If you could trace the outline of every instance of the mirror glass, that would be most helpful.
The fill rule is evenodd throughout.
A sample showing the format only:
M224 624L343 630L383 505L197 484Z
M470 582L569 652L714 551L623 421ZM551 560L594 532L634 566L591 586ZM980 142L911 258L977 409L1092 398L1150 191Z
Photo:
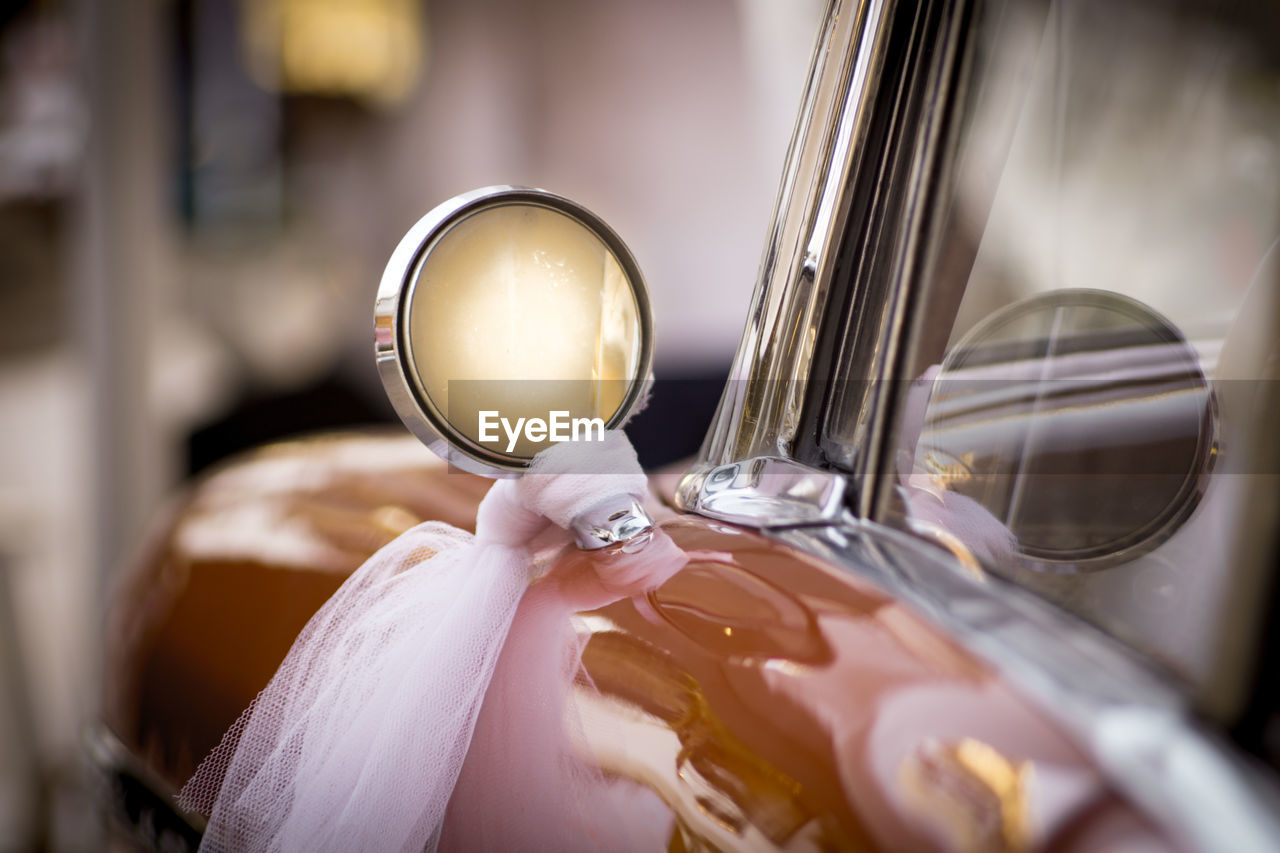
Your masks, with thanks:
M1213 456L1214 408L1211 392L1193 349L1171 323L1137 301L1102 291L1065 290L1034 297L992 314L948 354L933 383L913 467L935 487L972 498L1012 534L1022 555L1041 566L1077 569L1105 565L1122 556L1132 557L1166 538L1194 506Z
M406 274L398 317L399 364L419 409L451 447L487 468L518 470L549 443L573 437L593 437L622 422L642 391L651 363L651 333L647 301L637 267L621 241L592 215L564 199L536 190L500 190L468 200L431 229Z

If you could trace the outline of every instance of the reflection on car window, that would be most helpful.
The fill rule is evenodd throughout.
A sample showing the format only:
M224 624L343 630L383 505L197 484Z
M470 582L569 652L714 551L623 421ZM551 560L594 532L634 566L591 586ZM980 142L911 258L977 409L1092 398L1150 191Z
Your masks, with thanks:
M1042 572L1094 570L1129 561L1159 544L1195 508L1216 455L1217 405L1194 351L1171 324L1142 304L1104 290L1065 290L1047 292L999 310L951 348L930 382L917 385L914 393L927 393L913 454L903 454L900 465L907 508L913 519L945 524L947 515L969 501L971 515L984 511L1008 538L1015 554L989 554L989 565L1033 565Z
M1276 378L1277 317L1275 243L1280 233L1280 67L1256 35L1191 11L1177 18L1164 3L1125 4L1090 0L1049 4L983 21L976 48L975 79L956 150L955 199L941 241L969 245L972 265L938 264L932 275L954 279L953 312L930 316L897 432L898 485L905 527L960 540L988 568L1024 584L1154 655L1193 682L1209 680L1220 661L1233 596L1240 596L1246 513L1259 475L1275 473L1261 454L1278 433L1268 379Z

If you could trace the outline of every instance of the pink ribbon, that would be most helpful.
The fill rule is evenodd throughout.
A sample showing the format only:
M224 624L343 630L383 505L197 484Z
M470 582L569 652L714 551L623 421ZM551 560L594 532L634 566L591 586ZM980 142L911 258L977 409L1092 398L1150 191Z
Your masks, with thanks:
M634 800L628 807L617 793L625 783L605 781L597 768L573 756L566 730L566 703L581 651L569 620L574 612L652 589L684 565L688 559L661 530L637 553L596 554L559 562L557 571L538 579L539 555L572 546L567 528L573 519L622 494L643 498L647 482L624 435L615 431L602 443L557 444L537 457L524 478L496 482L479 507L475 537L440 523L420 524L379 551L351 576L304 628L277 673L197 771L179 796L184 808L211 815L201 850L419 851L443 846L450 849L614 849L665 842L671 819L657 803Z

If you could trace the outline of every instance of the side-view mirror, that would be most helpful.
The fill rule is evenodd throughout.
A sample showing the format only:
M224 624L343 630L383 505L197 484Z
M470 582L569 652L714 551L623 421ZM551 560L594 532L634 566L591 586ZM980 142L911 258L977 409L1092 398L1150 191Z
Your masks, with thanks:
M375 354L382 383L400 419L429 448L461 469L495 478L520 475L540 449L567 439L603 440L604 431L620 426L642 400L651 381L653 331L648 295L636 261L621 239L598 217L569 199L541 190L499 185L462 194L434 208L411 228L392 254L381 281L375 309Z

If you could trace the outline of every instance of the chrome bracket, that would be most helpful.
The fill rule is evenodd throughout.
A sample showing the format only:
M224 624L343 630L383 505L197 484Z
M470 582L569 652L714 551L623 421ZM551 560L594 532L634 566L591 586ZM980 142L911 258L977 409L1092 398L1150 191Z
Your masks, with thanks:
M687 474L681 483L677 495L677 501L683 509L723 521L759 528L838 523L845 515L845 479L837 473L816 469L795 461L780 457L758 457Z

